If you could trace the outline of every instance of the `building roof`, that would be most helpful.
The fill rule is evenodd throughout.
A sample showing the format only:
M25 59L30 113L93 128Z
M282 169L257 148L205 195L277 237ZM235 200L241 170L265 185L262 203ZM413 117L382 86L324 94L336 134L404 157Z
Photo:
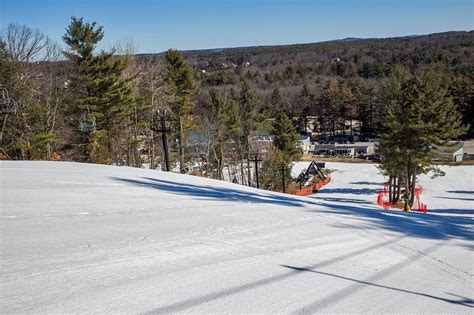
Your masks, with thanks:
M451 141L446 145L437 147L436 151L440 154L444 155L448 155L453 154L460 150L464 148L464 143L461 141Z
M317 144L315 145L315 149L323 149L328 148L326 149L335 148L363 148L370 147L376 145L372 142L357 142L353 143L346 143L342 144L338 143L328 144Z

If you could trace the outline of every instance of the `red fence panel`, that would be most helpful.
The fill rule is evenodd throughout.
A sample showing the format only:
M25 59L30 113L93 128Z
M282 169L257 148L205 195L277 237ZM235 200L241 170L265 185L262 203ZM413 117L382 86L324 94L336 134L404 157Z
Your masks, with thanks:
M384 200L388 192L387 190L387 186L384 186L384 190L379 191L377 198L377 204L381 207L386 210L389 210L392 205L389 201ZM427 205L422 203L421 200L421 195L423 191L422 187L416 187L415 190L416 203L416 207L414 209L422 212L425 213L427 212Z
M313 190L310 186L309 188L303 188L295 191L294 193L295 195L304 196L308 195L313 194Z
M329 175L327 178L316 183L311 187L302 188L302 189L297 190L292 194L303 196L309 195L314 193L321 189L322 187L330 182L331 177Z

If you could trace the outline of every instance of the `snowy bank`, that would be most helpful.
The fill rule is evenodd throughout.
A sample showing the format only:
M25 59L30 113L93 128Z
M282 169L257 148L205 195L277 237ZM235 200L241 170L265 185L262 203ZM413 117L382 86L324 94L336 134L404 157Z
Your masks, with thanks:
M433 180L421 178L427 193L424 200L432 211L428 215L380 210L375 203L376 193L384 184L374 165L328 163L328 168L335 169L331 183L316 195L300 197L264 191L221 181L151 170L62 162L0 162L1 213L0 218L1 240L0 307L4 313L178 313L314 313L354 312L363 313L472 313L473 301L473 198L472 167L448 168L446 176Z

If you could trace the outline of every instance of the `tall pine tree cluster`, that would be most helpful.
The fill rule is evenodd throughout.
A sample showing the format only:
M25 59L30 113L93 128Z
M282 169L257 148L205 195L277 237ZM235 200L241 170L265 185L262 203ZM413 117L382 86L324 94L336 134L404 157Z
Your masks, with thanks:
M193 72L191 68L187 63L181 52L171 49L166 54L165 58L167 62L166 75L166 81L170 87L171 95L171 101L170 106L176 122L176 133L178 149L180 167L181 173L186 169L185 162L186 132L191 123L190 118L190 114L195 105L194 101L192 98L196 88L196 84Z
M389 194L391 202L396 202L403 197L405 211L413 207L417 179L418 175L431 171L440 172L433 164L433 159L439 155L438 151L439 147L448 145L448 140L457 138L468 129L461 123L461 116L449 95L447 87L443 84L440 76L430 71L426 71L415 74L410 73L404 69L398 69L384 87L382 97L386 103L386 117L383 124L379 149L381 160L380 168L389 178Z
M74 64L71 80L71 99L72 111L77 111L81 124L91 124L88 130L83 126L81 132L86 133L83 137L84 141L84 158L96 163L120 163L119 156L121 155L117 151L120 135L123 130L125 118L129 115L134 99L128 81L132 78L123 78L122 74L127 66L127 59L121 58L116 58L114 50L108 52L102 51L95 53L97 44L104 36L102 27L97 27L95 23L84 22L82 18L72 17L71 23L67 29L63 39L70 49L65 52L66 57Z

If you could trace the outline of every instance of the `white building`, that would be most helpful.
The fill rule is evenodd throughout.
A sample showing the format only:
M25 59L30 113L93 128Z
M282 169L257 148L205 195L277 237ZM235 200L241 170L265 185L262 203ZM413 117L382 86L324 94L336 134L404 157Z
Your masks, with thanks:
M375 147L375 143L371 142L354 142L356 143L346 144L333 143L325 144L316 144L312 150L315 155L329 156L333 156L356 157L366 157L374 155Z
M308 153L310 150L311 144L311 140L310 136L302 135L300 135L300 137L299 144L302 149L303 153Z
M250 145L251 147L251 151L253 152L257 152L261 154L263 159L265 160L269 158L272 152L273 148L273 146L274 136L270 135L258 135L260 136L255 136L253 137Z
M442 147L438 147L437 152L440 158L436 160L444 161L457 162L461 162L463 159L464 147L464 143L460 141L459 142L453 141L449 143L448 144L448 145Z

